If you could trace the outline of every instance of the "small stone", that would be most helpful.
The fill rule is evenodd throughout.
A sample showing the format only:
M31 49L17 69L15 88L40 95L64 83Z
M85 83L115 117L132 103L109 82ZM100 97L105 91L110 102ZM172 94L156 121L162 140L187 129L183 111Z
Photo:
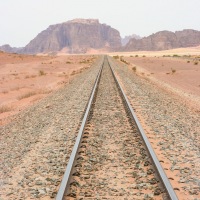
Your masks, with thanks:
M45 190L40 189L38 190L41 195L42 195L46 194Z

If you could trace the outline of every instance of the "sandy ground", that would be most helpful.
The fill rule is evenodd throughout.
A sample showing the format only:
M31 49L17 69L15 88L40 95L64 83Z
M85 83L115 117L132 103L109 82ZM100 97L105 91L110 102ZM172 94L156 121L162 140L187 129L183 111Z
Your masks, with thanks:
M130 55L121 57L122 62L128 63L130 69L131 69L137 74L156 83L162 87L168 90L181 96L181 98L185 98L191 106L200 111L200 59L200 55L180 56L177 54L173 54L173 56L159 56L161 57L155 56L136 56ZM120 60L120 58L117 59Z
M136 70L137 70L137 66L144 69L144 75L148 76L152 76L164 82L169 84L175 88L177 88L194 95L199 95L200 97L200 66L199 64L195 65L193 61L190 60L192 59L172 58L164 58L160 57L158 58L153 57L147 58L149 57L146 57L142 58L126 58L127 61L136 66ZM199 59L200 61L200 56Z
M9 122L9 117L15 114L43 98L53 91L56 90L65 84L69 83L76 73L80 73L81 71L89 67L96 58L96 56L89 55L85 56L83 55L77 56L73 55L57 56L38 56L11 54L0 52L0 126L8 122Z
M181 55L200 55L200 46L196 46L198 47L193 47L173 49L160 51L142 51L126 52L116 52L108 53L110 56L117 55L129 56L133 55L133 56L137 55L141 56L145 55L149 57L150 56L154 57L155 56L172 55L176 54Z

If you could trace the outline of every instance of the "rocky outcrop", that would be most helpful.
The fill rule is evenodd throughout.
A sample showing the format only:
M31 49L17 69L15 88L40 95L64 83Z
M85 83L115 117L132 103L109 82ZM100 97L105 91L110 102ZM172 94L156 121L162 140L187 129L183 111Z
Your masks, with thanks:
M121 42L122 46L125 46L130 40L130 39L134 38L135 39L141 39L141 37L139 35L133 34L129 36L125 36L124 38L121 38Z
M116 30L105 24L100 24L98 20L92 19L76 19L60 24L52 25L48 28L40 33L23 49L23 53L34 54L38 53L55 52L60 51L64 49L69 53L85 53L89 49L100 49L104 48L109 49L113 49L117 48L121 46L121 40L120 33Z
M133 38L128 43L124 48L123 50L126 51L154 51L171 49L176 48L187 47L191 47L200 45L200 31L193 30L189 29L181 31L178 31L174 33L169 31L164 31L158 32L149 36L138 40Z

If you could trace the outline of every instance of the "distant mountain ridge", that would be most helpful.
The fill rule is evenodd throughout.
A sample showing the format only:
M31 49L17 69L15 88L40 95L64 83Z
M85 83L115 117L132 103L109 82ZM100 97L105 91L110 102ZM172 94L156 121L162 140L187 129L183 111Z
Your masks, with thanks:
M19 51L23 49L23 46L22 48L18 47L20 48L15 47L11 47L9 44L5 44L5 45L0 46L0 50L5 52L14 53Z
M129 36L125 36L124 38L121 38L121 42L122 46L126 46L126 45L130 40L130 39L134 38L135 39L139 39L143 38L138 35L134 34L133 34Z
M41 32L32 40L24 47L20 48L13 48L8 45L0 46L0 50L7 52L16 53L30 54L45 53L57 52L70 53L83 53L92 52L92 50L98 50L98 52L123 51L154 51L185 47L192 47L200 45L200 31L188 29L181 31L172 32L168 31L161 31L146 37L141 38L140 36L134 34L130 36L126 36L125 38L121 38L119 31L105 24L101 24L98 19L75 19L59 24L51 25L45 30Z
M123 51L153 51L166 50L176 48L192 47L200 45L200 31L189 29L184 29L186 30L173 32L167 31L161 31L144 38L140 39L136 39L132 38L123 49Z

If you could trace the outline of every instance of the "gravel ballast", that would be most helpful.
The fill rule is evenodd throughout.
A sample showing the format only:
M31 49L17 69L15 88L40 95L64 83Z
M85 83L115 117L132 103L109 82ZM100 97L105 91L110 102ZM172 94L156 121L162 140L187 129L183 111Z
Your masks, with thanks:
M0 199L45 199L54 198L66 167L76 136L78 127L88 100L97 75L103 60L103 57L99 57L91 67L76 76L69 84L17 115L10 124L0 127Z

